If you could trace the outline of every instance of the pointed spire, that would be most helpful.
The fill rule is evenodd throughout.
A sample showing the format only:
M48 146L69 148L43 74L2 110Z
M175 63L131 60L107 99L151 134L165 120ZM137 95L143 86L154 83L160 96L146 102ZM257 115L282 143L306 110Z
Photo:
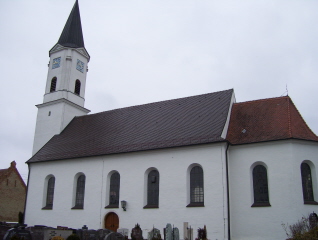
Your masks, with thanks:
M58 44L63 45L61 46L76 48L84 47L84 42L81 24L80 14L79 9L78 0L76 0L76 1L71 12L62 32L62 33L58 41Z

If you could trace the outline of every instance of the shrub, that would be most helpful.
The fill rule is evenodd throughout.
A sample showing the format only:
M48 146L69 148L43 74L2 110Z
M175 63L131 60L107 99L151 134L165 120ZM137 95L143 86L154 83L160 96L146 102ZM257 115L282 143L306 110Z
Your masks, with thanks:
M72 233L74 234L69 235L66 240L80 240L80 237L76 234Z
M306 217L302 217L302 219L297 221L295 224L290 225L282 224L287 236L287 240L318 240L318 219L317 214L313 213L311 214L310 214Z
M59 236L55 236L50 239L52 240L65 240L63 237Z

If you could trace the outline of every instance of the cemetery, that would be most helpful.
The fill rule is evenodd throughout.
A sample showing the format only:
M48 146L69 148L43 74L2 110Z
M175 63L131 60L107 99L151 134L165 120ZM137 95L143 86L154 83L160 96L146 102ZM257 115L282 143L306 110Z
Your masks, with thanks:
M85 225L79 229L73 229L63 226L58 226L55 228L42 225L28 226L24 224L17 224L14 226L0 222L0 239L7 240L130 240L180 240L179 229L169 223L161 231L157 228L153 227L153 229L146 234L148 238L144 238L144 234L138 223L130 230L127 228L123 228L117 229L117 232L106 229L97 229L99 230L90 229ZM184 222L183 230L184 236L184 240L207 240L206 227L197 229L197 237L193 238L193 229L189 226L187 222Z

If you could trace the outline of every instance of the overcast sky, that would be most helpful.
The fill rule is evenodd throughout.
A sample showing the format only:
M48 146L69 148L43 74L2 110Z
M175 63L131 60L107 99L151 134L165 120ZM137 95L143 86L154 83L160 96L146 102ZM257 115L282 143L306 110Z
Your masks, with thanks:
M318 134L318 104L317 100L318 52L318 1L266 0L249 1L177 0L79 0L85 46L91 57L87 78L85 107L93 113L129 106L213 92L233 88L238 102L286 95L286 90L307 123L314 132ZM37 109L34 105L42 103L47 75L49 58L48 52L58 40L75 0L0 0L0 49L1 83L0 94L1 108L0 169L9 167L11 161L15 160L23 178L27 179L28 168L25 162L31 157Z

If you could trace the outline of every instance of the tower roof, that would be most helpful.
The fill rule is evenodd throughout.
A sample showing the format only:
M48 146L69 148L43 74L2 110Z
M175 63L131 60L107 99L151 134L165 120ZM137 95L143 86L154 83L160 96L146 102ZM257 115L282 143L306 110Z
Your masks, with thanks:
M69 47L76 48L84 47L84 42L81 23L79 7L78 2L78 0L76 0L68 19L66 23L59 39L57 43L65 47Z

